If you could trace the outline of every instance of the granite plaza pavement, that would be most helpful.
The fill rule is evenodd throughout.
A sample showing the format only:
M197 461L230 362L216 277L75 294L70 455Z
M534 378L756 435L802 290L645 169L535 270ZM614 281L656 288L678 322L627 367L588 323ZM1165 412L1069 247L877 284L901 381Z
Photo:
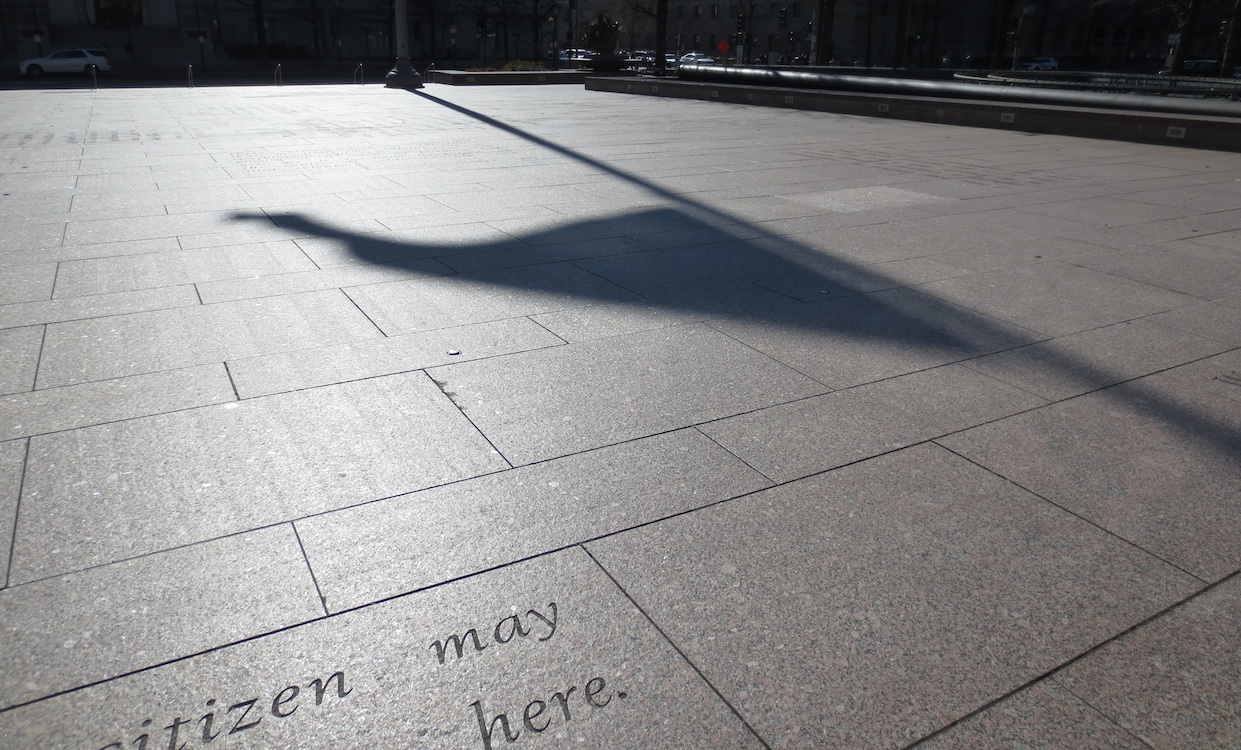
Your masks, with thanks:
M1241 748L1241 155L585 91L580 87L428 88L416 94L373 86L0 92L0 538L11 540L0 598L0 747L147 750L162 748L1187 748Z

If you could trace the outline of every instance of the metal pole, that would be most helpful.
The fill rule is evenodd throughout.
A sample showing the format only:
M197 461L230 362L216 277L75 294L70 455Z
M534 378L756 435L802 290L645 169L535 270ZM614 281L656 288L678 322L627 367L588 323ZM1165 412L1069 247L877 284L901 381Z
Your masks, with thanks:
M423 80L421 76L411 65L409 48L406 0L395 0L395 29L397 56L394 66L385 77L385 86L391 88L400 88L410 90L423 87Z

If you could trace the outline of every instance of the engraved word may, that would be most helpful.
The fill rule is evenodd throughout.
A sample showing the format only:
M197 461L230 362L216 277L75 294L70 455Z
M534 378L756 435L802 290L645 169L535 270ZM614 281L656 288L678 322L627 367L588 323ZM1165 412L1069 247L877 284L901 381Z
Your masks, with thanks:
M499 621L491 631L492 646L506 644L517 638L524 638L535 634L535 630L546 631L546 635L536 636L538 641L547 641L553 637L557 629L558 613L556 602L552 602L547 606L550 617L532 608L526 612L524 623L521 615L515 614L505 617ZM457 660L463 658L467 642L472 643L475 654L488 648L486 635L480 636L476 628L470 628L461 635L453 634L442 640L436 640L427 648L434 651L440 664L444 664L451 648L455 650Z

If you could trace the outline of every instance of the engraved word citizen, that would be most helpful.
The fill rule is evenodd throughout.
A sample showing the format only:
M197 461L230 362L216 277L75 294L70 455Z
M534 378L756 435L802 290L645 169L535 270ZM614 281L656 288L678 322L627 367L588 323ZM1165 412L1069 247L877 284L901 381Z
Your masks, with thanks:
M160 732L154 721L149 718L140 723L141 733L127 744L117 741L104 746L99 750L149 750L164 748L171 750L184 750L190 743L205 744L256 728L267 718L284 719L291 717L301 706L309 706L309 698L303 694L313 691L314 706L321 706L325 699L331 697L329 688L335 683L335 697L341 700L353 692L353 688L346 688L344 671L337 671L324 680L314 678L305 684L306 692L300 684L289 685L277 692L269 700L265 695L229 703L220 703L214 698L205 701L206 712L196 721L184 719L179 715Z

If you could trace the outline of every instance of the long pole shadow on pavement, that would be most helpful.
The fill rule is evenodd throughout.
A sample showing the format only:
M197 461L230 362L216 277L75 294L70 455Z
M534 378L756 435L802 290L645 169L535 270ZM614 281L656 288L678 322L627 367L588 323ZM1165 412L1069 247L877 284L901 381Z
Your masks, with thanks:
M358 262L404 268L415 260L434 259L453 270L474 254L505 252L514 255L507 268L435 276L433 283L450 278L475 287L482 293L499 288L579 297L583 306L621 302L617 294L631 294L633 300L683 314L687 319L747 321L765 326L806 330L920 352L926 357L873 380L885 379L1037 343L1048 337L924 293L869 266L808 247L630 173L486 115L417 90L415 95L647 191L669 206L576 222L514 238L511 242L441 244L393 241L376 234L344 231L312 217L293 212L235 215L237 220L271 222L309 237L330 238L345 244ZM1039 359L1088 393L1108 389L1109 394L1147 412L1226 457L1241 458L1241 428L1203 410L1182 405L1131 378L1066 353L1047 349ZM594 257L564 252L557 261L523 261L521 255L587 238L635 237L671 228L696 235L695 245ZM787 304L729 312L710 299L712 288L724 294L747 284L785 295ZM600 278L616 288L615 293L593 298L567 274L517 272L535 264L568 266Z

